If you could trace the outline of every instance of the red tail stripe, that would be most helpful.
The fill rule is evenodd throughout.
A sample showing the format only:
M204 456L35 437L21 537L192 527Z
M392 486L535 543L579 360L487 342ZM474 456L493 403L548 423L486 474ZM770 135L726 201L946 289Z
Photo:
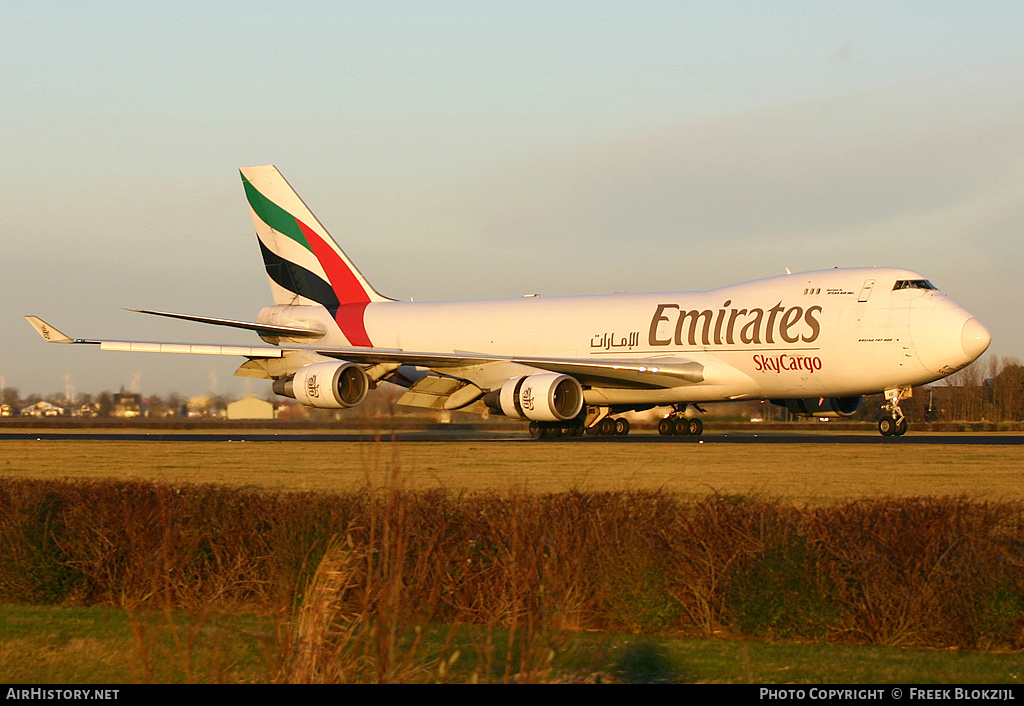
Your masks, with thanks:
M314 231L296 218L296 222L310 245L314 255L323 267L333 290L340 304L335 316L335 320L352 345L359 346L373 346L365 330L364 313L366 306L370 299L362 285L342 258Z

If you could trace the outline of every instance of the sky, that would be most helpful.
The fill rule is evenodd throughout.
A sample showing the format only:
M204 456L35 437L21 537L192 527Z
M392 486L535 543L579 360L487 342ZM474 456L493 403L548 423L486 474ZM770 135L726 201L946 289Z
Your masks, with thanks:
M258 343L247 333L124 312L130 306L251 320L271 299L237 170L238 166L275 163L377 290L396 299L460 299L634 291L700 290L782 273L845 266L896 266L916 269L990 328L993 355L1024 358L1020 272L1024 254L1024 4L1018 2L528 2L54 2L0 2L0 223L2 239L0 385L40 394L128 389L148 394L265 393L264 381L231 377L239 360L217 357L126 354L44 344L21 317L36 313L74 337Z

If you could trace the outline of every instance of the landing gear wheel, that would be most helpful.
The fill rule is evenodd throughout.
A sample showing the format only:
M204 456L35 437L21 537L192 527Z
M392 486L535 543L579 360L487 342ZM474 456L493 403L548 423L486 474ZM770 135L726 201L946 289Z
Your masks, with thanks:
M617 418L615 421L615 435L622 436L628 435L630 429L630 425L627 419L623 418Z
M901 401L912 396L912 386L901 386L884 390L886 402L881 406L884 414L878 425L879 431L883 436L902 436L907 432L908 424L906 417L900 407Z
M672 436L675 432L675 420L671 418L662 418L658 424L658 431L661 436Z
M701 420L697 418L690 418L688 426L688 431L689 435L694 436L701 436L703 429L703 424Z
M690 434L690 427L689 420L682 418L678 418L674 420L674 434L680 436L685 436Z
M540 423L536 421L531 421L529 425L529 434L532 439L537 439L541 438L542 433L542 429Z
M597 432L602 436L611 436L615 434L616 430L616 420L606 416L597 426L599 431Z

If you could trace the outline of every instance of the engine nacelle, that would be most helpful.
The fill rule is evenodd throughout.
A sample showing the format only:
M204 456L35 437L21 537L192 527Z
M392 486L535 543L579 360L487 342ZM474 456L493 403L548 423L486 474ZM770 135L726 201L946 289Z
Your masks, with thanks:
M290 380L277 380L272 387L275 393L294 398L302 404L310 407L338 409L354 407L364 400L371 386L370 379L359 365L349 362L320 362L301 367Z
M498 390L492 391L485 396L484 400L488 407L495 411L510 417L548 422L567 421L575 418L583 408L584 399L581 385L574 377L556 373L545 373L510 379Z
M793 414L802 417L848 417L854 415L860 410L863 400L863 396L853 396L851 397L814 398L775 400L770 400L774 404L785 407Z

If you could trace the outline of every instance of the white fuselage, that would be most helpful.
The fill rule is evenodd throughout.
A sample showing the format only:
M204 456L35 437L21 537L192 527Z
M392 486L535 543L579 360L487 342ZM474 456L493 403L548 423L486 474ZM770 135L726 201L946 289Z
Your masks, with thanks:
M670 403L739 399L861 395L933 381L966 366L983 351L988 342L971 344L972 325L985 332L971 315L935 289L893 289L895 281L925 281L919 273L894 268L856 268L785 275L706 291L553 297L455 302L394 302L366 304L364 315L365 329L375 348L443 353L600 360L643 360L655 365L678 359L703 363L705 382L655 390L613 386L586 389L587 404ZM329 331L321 345L349 345L332 321L320 322ZM492 373L497 380L520 372L510 366Z

